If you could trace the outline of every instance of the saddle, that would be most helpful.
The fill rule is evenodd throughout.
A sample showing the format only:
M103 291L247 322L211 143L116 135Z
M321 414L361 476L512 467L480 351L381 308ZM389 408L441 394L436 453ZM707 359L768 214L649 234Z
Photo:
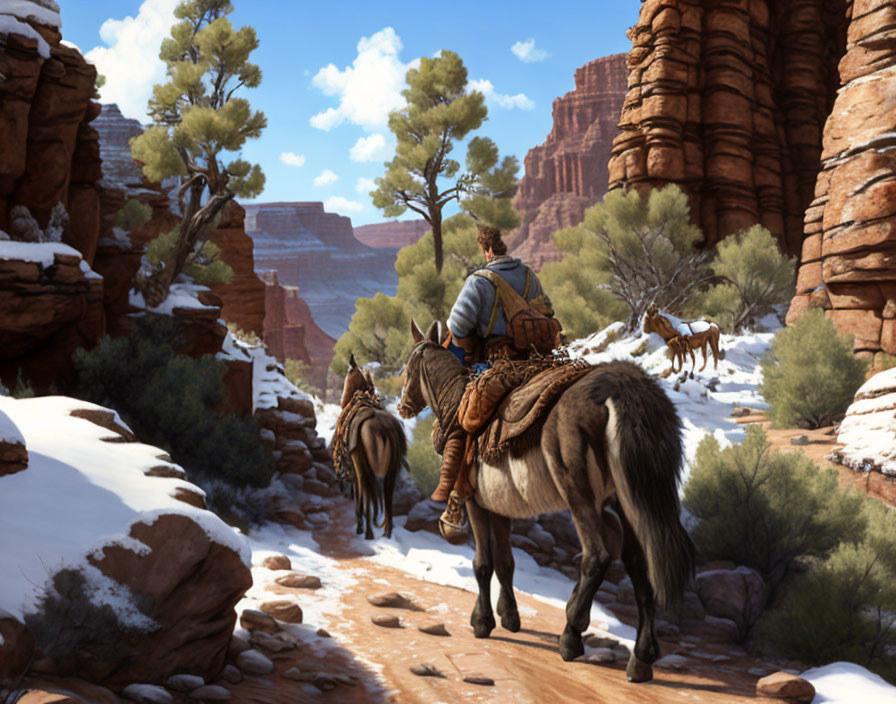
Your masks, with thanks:
M368 420L374 416L376 412L384 410L382 403L376 394L369 391L357 390L348 405L342 410L338 419L331 444L331 452L338 478L342 481L354 481L354 467L350 455L358 448L360 441L360 429L364 421Z
M488 462L496 461L508 451L521 452L537 443L540 437L540 428L547 415L564 391L592 369L591 365L581 360L550 357L537 357L521 361L502 359L495 360L492 367L480 375L468 385L458 409L458 417L461 427L472 437L477 439L476 449L480 458Z

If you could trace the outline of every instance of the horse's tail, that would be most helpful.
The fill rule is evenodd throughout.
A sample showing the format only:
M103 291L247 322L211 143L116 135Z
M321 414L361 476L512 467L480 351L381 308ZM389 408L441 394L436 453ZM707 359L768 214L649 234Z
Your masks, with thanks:
M386 537L390 537L392 528L392 504L395 485L401 468L406 466L407 441L402 424L396 419L390 415L388 427L387 441L389 452L388 464L383 483L384 520Z
M369 421L366 429L370 430L372 435L370 444L365 443L364 461L365 465L364 472L367 501L370 502L373 522L379 527L385 526L387 535L391 534L392 520L392 502L394 489L400 469L405 463L407 441L401 423L386 411L382 411ZM383 512L383 520L377 523L381 508ZM378 475L383 477L382 485L377 479ZM375 463L376 469L371 465Z
M372 524L381 525L376 523L382 503L382 494L369 458L369 453L372 449L364 446L362 452L357 453L358 461L359 480L358 485L360 490L359 505Z
M622 508L645 554L649 578L660 605L667 605L679 599L694 573L695 551L691 540L681 523L678 490L682 465L681 423L674 406L657 382L639 368L627 374L608 375L612 390L605 402L609 413L606 432L608 462Z

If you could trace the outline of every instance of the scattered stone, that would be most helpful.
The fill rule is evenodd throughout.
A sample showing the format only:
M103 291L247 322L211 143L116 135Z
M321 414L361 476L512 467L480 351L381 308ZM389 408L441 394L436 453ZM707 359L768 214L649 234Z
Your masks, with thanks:
M815 698L815 688L810 682L798 676L784 672L776 672L759 680L756 685L756 691L757 695L809 704Z
M139 704L170 704L173 700L173 696L164 688L159 686L148 684L131 684L124 688L122 694L127 698Z
M270 674L274 669L273 662L266 656L259 651L254 649L250 649L242 653L237 657L236 664L239 669L248 674L261 675Z
M444 505L437 504L428 499L424 499L412 507L408 515L405 525L405 529L411 532L416 532L422 530L426 530L438 534L438 521L440 516L444 509Z
M341 684L348 686L356 686L357 682L356 678L349 675L341 674L336 674L332 675L339 684Z
M406 597L396 592L388 592L367 597L370 604L382 608L396 608L414 611L422 611L422 609Z
M400 619L396 616L388 614L380 614L372 617L371 619L374 624L384 628L401 628Z
M316 631L316 635L319 637L324 638L329 638L331 637L329 633L329 632L322 628L321 628Z
M311 575L306 575L293 572L276 578L275 581L278 585L289 588L314 589L319 589L322 585L319 577Z
M231 639L228 649L228 656L231 658L235 658L241 653L251 648L251 645L248 639L241 635L234 634Z
M303 672L295 667L291 667L282 673L282 676L293 681L310 682L313 678L315 673L309 672Z
M238 684L243 680L242 674L239 669L232 665L226 665L221 672L219 677L226 682L233 684Z
M250 638L250 642L254 645L275 653L295 648L296 646L277 637L261 631L256 631L251 634Z
M658 659L654 664L655 667L677 670L684 670L688 668L691 662L686 657L675 654L670 654Z
M616 657L612 649L606 648L597 648L587 656L586 661L596 663L610 663L616 661Z
M445 678L445 675L433 665L424 663L411 667L410 670L415 675L423 677L430 677Z
M584 644L592 648L612 648L620 644L615 639L593 633L584 635Z
M322 673L317 673L311 681L311 684L323 692L327 692L335 689L338 685L338 683L334 677L328 674Z
M463 681L467 683L479 685L484 686L494 686L495 684L494 679L488 677L482 676L466 676Z
M283 677L296 681L303 682L308 682L321 691L326 692L335 689L340 683L336 676L320 672L304 672L294 667L288 669L283 673ZM354 681L352 680L348 683L353 687Z
M240 623L242 627L249 631L262 631L273 634L279 631L280 629L273 617L263 611L252 609L245 609L240 616Z
M805 435L801 435L790 438L790 444L796 446L805 446L809 445L809 437Z
M188 695L190 699L194 699L202 701L228 701L231 697L231 692L227 689L219 685L205 685L193 691Z
M735 407L730 417L739 418L746 417L752 414L752 410L750 408L743 406L735 406Z
M680 633L680 629L677 625L664 620L658 620L655 622L657 634L662 638L666 638L673 639L678 637Z
M418 630L423 633L429 635L446 637L451 635L443 623L434 623L419 627Z
M260 606L260 610L272 617L280 621L293 624L298 624L302 623L303 615L301 607L294 602L287 600L277 600L279 601L265 602Z
M205 679L199 676L188 674L179 674L169 677L166 683L166 687L175 691L187 693L199 688L205 685Z
M280 555L275 555L265 558L262 563L262 567L272 570L291 570L292 568L290 558L282 554Z

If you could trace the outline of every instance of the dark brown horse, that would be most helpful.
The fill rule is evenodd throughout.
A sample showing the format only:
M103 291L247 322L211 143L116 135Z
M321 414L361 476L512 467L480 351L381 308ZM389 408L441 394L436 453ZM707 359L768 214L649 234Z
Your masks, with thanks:
M364 533L366 539L373 539L372 525L376 523L380 508L384 513L384 520L376 527L385 526L384 537L391 537L393 524L392 502L395 485L400 469L405 463L407 443L401 423L377 402L372 403L367 399L376 399L376 391L370 374L358 367L352 354L346 376L341 404L343 411L337 424L337 435L343 435L341 439L334 438L334 449L341 441L348 453L353 471L352 485L357 522L356 533ZM362 392L359 399L355 392ZM354 405L363 407L349 408Z
M634 363L617 361L597 366L566 390L547 414L538 443L517 455L511 451L493 464L481 462L471 478L476 493L466 504L476 543L474 570L480 592L470 620L476 637L487 637L496 626L490 602L490 582L494 570L502 587L497 607L504 629L519 631L520 621L512 584L514 565L510 541L511 519L569 509L582 545L581 572L566 608L567 624L558 643L563 660L571 660L584 653L581 634L589 627L592 601L612 559L621 558L632 580L639 614L636 644L626 669L629 680L639 682L652 679L652 664L660 655L654 629L655 603L666 605L680 598L693 572L695 548L681 524L678 490L682 462L681 427L677 412L659 384ZM403 373L403 394L398 410L403 417L415 416L428 405L443 425L450 421L443 399L453 398L470 377L452 353L440 347L435 324L424 337L412 323L415 345Z

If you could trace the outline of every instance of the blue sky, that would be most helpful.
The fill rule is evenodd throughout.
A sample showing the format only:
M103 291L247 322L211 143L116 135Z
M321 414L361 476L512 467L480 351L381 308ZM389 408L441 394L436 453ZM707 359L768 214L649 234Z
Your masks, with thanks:
M419 3L383 1L322 3L286 0L232 0L236 11L229 16L235 26L253 25L261 43L252 58L264 71L261 87L242 93L269 118L263 137L246 145L243 157L261 164L268 181L260 200L325 200L329 209L351 217L355 225L385 220L367 195L372 179L381 174L394 145L385 123L386 114L400 97L404 71L413 60L448 48L462 56L472 81L486 93L490 117L478 133L496 140L502 155L515 154L522 162L527 150L543 141L551 128L551 102L574 87L574 70L592 59L630 49L625 33L637 20L639 0L568 1L554 5L542 1ZM169 32L175 0L94 0L88 2L61 0L64 38L78 46L108 77L102 100L119 102L126 114L146 122L144 107L153 83L163 80L163 72L157 57L159 42ZM455 155L462 161L466 150L458 149Z

